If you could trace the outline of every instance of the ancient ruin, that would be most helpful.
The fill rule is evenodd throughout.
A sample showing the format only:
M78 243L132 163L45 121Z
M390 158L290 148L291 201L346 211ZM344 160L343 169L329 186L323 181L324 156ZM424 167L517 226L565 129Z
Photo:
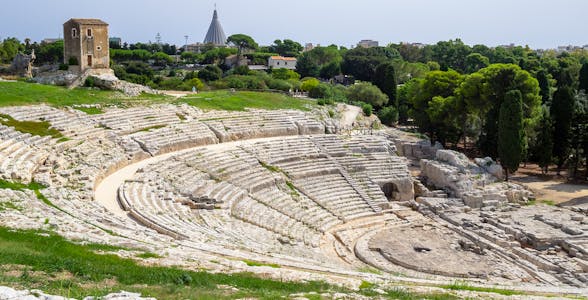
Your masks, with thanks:
M525 187L501 181L500 167L488 158L470 161L467 157L394 129L375 130L370 134L340 131L341 124L322 108L307 112L251 110L241 112L203 111L187 105L162 104L148 107L103 107L104 114L89 115L74 108L59 109L44 105L0 108L0 113L20 121L47 121L64 135L65 139L33 136L3 125L0 129L0 176L6 180L40 183L48 187L40 191L55 208L37 200L34 192L0 189L0 202L11 201L22 209L0 211L0 225L18 228L51 228L66 238L148 249L162 255L162 261L168 264L217 270L262 272L267 276L283 279L318 279L355 287L363 280L385 284L392 282L435 284L466 280L474 285L580 295L588 292L588 227L583 207L559 207L528 204L534 195ZM249 267L237 259L246 259L280 265L279 269Z

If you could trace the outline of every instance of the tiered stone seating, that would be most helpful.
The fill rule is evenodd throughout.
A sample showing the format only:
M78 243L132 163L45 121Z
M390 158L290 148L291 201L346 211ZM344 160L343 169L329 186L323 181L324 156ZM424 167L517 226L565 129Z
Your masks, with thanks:
M330 212L307 197L297 192L291 191L289 193L285 190L288 187L280 186L280 188L276 187L261 190L251 195L258 201L288 216L301 222L310 227L325 233L332 226L342 223L337 217Z
M135 141L146 151L153 155L179 150L187 148L218 143L217 137L207 126L202 123L192 120L157 129L153 129L148 131L142 131L129 135Z
M212 129L222 142L254 138L295 135L302 134L317 134L325 132L324 126L316 120L310 118L300 111L273 111L251 110L246 112L220 112L216 111L205 113L199 116L199 121L205 123Z
M302 223L281 213L276 210L246 196L242 201L237 202L232 209L233 216L258 226L277 233L296 242L301 242L314 247L318 247L320 239L320 234L314 230Z
M261 160L270 165L274 165L281 162L285 162L297 160L304 158L315 158L321 156L321 152L309 138L305 137L297 137L295 138L256 143L251 146L245 147L246 151L253 153Z
M167 106L160 107L153 107L149 108L143 107L137 107L125 109L111 109L106 111L105 113L91 116L91 118L102 126L116 131L121 134L126 134L138 132L150 128L154 128L162 126L167 126L178 123L181 121L173 107Z
M0 109L0 113L9 115L15 119L21 121L46 121L50 123L52 127L62 132L62 134L70 138L83 139L99 137L103 137L105 133L104 129L99 127L97 123L87 117L85 113L73 109L63 110L44 105L39 105L35 106L7 107Z
M33 179L33 174L46 159L49 155L48 149L54 143L51 137L32 136L31 134L18 132L12 128L6 126L0 125L0 174L5 179L29 182Z
M330 174L317 177L301 178L294 181L294 185L306 195L336 215L342 217L345 221L375 214L374 210L370 206L349 184L345 178L340 174Z

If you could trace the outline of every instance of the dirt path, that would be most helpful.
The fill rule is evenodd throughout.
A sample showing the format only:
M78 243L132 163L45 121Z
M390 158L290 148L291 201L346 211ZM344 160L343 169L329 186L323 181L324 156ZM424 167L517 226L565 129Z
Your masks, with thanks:
M588 184L566 182L565 177L555 175L555 171L551 170L547 175L542 175L539 167L533 164L530 164L525 167L520 168L515 175L511 177L512 181L529 187L535 194L536 199L550 202L554 204L571 205L581 205L588 206Z

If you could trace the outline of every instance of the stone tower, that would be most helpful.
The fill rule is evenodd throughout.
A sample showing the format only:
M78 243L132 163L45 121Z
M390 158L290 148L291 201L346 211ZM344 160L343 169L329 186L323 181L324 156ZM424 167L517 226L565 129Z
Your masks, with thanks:
M216 7L213 14L213 18L205 38L204 40L204 44L212 44L216 46L226 46L226 41L227 39L224 32L222 27L218 19L218 15Z
M83 72L89 69L109 69L110 58L109 53L108 24L98 19L71 19L63 24L64 32L64 63L70 64L70 71Z

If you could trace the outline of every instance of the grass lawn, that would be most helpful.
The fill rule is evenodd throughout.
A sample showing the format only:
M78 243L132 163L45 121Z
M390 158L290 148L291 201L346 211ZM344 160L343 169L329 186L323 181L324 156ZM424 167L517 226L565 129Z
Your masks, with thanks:
M47 293L77 298L88 296L102 296L106 294L123 290L139 293L160 299L231 299L253 297L260 299L277 299L294 293L327 292L331 293L338 292L351 293L351 291L321 282L296 283L263 279L247 273L233 274L214 274L203 271L188 271L177 268L139 265L135 260L121 258L111 254L99 254L94 251L117 251L118 247L91 244L83 245L70 242L52 233L27 230L14 230L0 226L0 285L8 286L19 289L40 289ZM383 297L391 299L457 299L450 294L414 294L400 290L391 290ZM366 285L359 293L368 296L378 295ZM236 291L219 289L217 285L227 285L239 289ZM145 253L137 256L147 258L158 257L155 254Z
M129 97L119 92L111 91L105 91L82 88L79 88L70 90L62 87L22 82L0 82L0 106L31 105L45 103L55 106L69 106L79 104L120 104L126 101L138 101L149 100L153 101L170 99L170 97L159 95L142 95L138 97Z
M129 104L162 103L166 102L179 103L185 103L206 110L217 110L242 111L246 108L269 109L267 110L286 109L307 110L317 103L314 101L297 99L282 94L267 92L255 92L245 91L232 93L227 90L203 92L177 99L169 96L145 94L137 97L130 97L115 91L106 91L83 88L79 88L70 90L62 87L21 82L0 82L0 106L30 105L44 103L58 107L86 104L120 105ZM103 112L100 108L93 108L75 107L89 114L99 114Z
M195 95L189 95L179 99L175 102L184 103L206 110L215 110L242 111L246 108L253 108L274 110L283 109L309 110L309 107L317 103L313 101L297 99L282 94L266 92L261 92L239 91L233 93L229 91L212 91L210 92L202 92Z

